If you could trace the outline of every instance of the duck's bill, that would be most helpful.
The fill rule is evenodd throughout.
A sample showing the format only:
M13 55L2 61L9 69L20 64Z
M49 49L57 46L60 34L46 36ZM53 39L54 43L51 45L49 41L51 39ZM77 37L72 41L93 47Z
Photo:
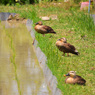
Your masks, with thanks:
M37 23L39 22L35 23L35 25L39 24Z
M56 40L59 41L60 41L60 39Z
M69 72L67 75L66 73L66 76L70 76Z
M70 76L69 72L68 74L65 74L64 77L66 76Z
M66 77L66 75L63 76Z

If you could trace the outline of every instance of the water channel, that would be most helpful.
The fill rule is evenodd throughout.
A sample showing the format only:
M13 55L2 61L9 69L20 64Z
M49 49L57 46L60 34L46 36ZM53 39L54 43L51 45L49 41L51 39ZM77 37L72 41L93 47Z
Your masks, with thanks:
M5 22L0 22L0 95L51 95L51 93L46 84L44 77L43 72L40 67L34 51L32 43L32 39L28 30L27 29L25 24L17 23L8 23L7 21Z

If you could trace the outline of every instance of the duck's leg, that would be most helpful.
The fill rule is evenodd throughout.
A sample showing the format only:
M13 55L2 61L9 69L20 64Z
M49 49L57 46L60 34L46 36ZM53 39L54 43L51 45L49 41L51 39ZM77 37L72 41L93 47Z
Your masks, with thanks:
M33 45L34 45L35 39L34 37L32 44Z
M45 34L43 34L43 37L45 37Z
M67 53L67 56L69 56L69 53Z
M65 55L64 51L62 56L66 56Z

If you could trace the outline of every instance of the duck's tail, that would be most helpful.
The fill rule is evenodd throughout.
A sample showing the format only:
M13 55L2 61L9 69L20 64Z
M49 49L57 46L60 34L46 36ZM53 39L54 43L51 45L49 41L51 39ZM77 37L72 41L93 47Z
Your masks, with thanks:
M56 34L56 32L54 31L52 32L50 32Z
M53 30L49 31L49 33L53 33L56 34L56 32L52 29Z
M79 55L79 53L76 49L75 52L72 54Z

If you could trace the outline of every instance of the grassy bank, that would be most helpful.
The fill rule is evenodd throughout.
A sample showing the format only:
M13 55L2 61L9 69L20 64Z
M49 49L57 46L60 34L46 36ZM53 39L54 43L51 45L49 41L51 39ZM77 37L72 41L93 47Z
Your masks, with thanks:
M47 57L48 61L47 62L48 67L50 68L53 74L57 77L58 83L58 88L60 88L64 95L94 95L95 93L95 80L94 82L95 76L95 27L92 19L88 14L88 13L80 11L79 7L78 5L74 5L74 8L70 3L66 4L60 3L62 4L56 3L49 3L47 4L31 5L19 6L21 5L13 6L0 6L0 9L2 9L2 11L0 10L2 12L13 12L18 13L23 17L33 19L34 23L40 20L41 19L37 17L46 16L48 16L57 15L58 19L57 20L43 21L43 24L51 26L57 33L58 34L48 34L44 37L40 34L36 33L36 39L38 40L39 44L38 44ZM62 38L60 37L65 37L69 43L73 44L80 53L80 55L78 56L70 54L70 57L64 57L62 56L62 52L59 51L55 45L57 39ZM86 86L72 85L66 84L64 83L65 77L62 76L67 73L71 70L72 70L76 71L78 75L82 76L87 82L86 81Z

